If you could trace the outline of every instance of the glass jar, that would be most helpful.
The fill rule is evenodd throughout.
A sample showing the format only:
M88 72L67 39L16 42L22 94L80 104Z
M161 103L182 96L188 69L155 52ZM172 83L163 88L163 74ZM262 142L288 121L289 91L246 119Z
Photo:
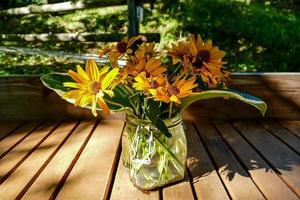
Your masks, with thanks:
M183 179L185 173L187 154L187 144L181 116L179 115L175 117L164 121L168 129L172 136L168 138L148 121L130 117L127 116L126 123L122 138L122 161L128 172L131 180L136 187L142 190L149 190Z

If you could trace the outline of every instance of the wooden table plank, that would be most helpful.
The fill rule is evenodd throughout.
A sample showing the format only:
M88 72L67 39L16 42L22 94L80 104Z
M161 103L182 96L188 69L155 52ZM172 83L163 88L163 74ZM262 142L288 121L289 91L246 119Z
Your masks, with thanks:
M295 123L292 121L279 121L280 124L291 132L298 136L300 139L300 125L296 123Z
M69 137L72 132L73 127L76 125L76 122L68 122L62 124L36 149L22 164L2 185L1 183L0 192L0 200L6 200L15 199L18 195L26 185L42 167L45 162L47 162L48 158L60 148L60 144Z
M58 198L56 199L71 200L75 199L78 200L82 199L85 200L102 199L105 197L106 187L109 183L111 172L114 166L117 151L124 122L119 120L104 120L99 123L90 139L86 145L82 153L73 168L70 174L66 174L59 184L63 183L63 187L60 190L60 184L55 190L50 199Z
M77 153L78 153L84 142L84 141L89 139L88 137L92 132L95 125L95 121L84 121L78 126L70 137L57 153L53 159L49 163L42 172L37 178L27 191L22 192L26 192L22 198L23 199L33 200L37 199L49 199L49 198L67 170L70 166Z
M218 134L217 132L211 124L197 121L196 126L198 130L214 160L218 168L218 171L226 187L230 194L233 199L242 199L244 200L249 199L253 200L254 199L265 199L245 170Z
M7 177L15 170L16 170L25 159L30 156L33 151L50 135L57 124L57 122L47 122L38 128L27 137L4 157L0 160L0 184L4 182ZM5 140L1 141L4 142Z
M294 123L298 126L300 126L300 120L293 120L293 124Z
M193 200L194 198L191 188L191 186L187 179L184 181L179 183L165 188L163 188L163 199L166 200L182 200L180 199L189 200Z
M276 123L272 121L264 121L260 123L262 124L262 126L271 132L283 141L291 148L299 154L300 154L300 138L299 138L279 125Z
M126 169L123 165L122 161L120 160L117 171L110 198L112 200L116 200L125 199L130 200L128 199L143 200L148 200L159 199L159 194L158 190L150 191L142 191L137 189L130 180L129 175L126 170Z
M293 151L279 140L272 135L262 127L258 124L253 122L238 122L233 124L242 134L258 151L267 161L279 171L280 175L295 193L300 197L300 156Z
M198 135L192 123L186 123L186 128L187 126L186 133L188 148L188 155L187 166L191 174L193 182L194 189L198 199L205 200L216 199L225 200L229 199L228 195L217 172L216 171Z
M17 129L25 123L26 122L0 122L0 141L4 139L6 137L11 133Z
M42 122L28 122L18 129L16 130L11 134L7 137L6 137L1 141L0 142L0 159L1 159L12 149L18 144L21 142L32 133L32 131L36 129L41 123Z
M239 159L247 169L253 180L262 192L267 199L281 200L284 199L299 199L295 194L281 179L271 168L260 156L238 133L229 123L223 122L216 122L215 125L223 137L226 141L231 147L235 153L239 158Z

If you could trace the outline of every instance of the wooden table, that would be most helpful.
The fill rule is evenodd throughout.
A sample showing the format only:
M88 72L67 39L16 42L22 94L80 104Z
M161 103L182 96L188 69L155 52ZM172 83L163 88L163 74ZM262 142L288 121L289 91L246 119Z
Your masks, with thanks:
M0 123L0 199L27 199L32 200L53 199L74 200L82 199L86 200L99 199L198 199L231 199L299 199L300 195L300 121L223 121L205 122L201 120L186 121L186 132L188 143L188 166L185 180L181 181L151 192L142 192L134 187L120 161L121 149L121 135L124 125L123 121L116 119L106 119L98 121L48 121L4 122Z

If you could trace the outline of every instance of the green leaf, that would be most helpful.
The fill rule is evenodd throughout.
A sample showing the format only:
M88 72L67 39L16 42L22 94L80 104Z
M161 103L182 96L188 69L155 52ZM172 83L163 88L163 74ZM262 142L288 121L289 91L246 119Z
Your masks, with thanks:
M267 107L267 106L264 101L261 100L261 99L251 95L237 91L231 90L208 90L183 98L182 101L181 106L181 110L185 109L187 107L194 102L200 100L202 100L214 98L227 97L236 99L242 101L251 105L258 109L262 114L263 115L265 114Z
M158 118L157 119L155 124L154 124L158 130L160 130L165 136L169 138L172 137L172 136L167 127L163 121L162 119Z
M46 87L53 90L60 95L70 90L69 88L63 86L63 83L66 82L74 82L72 78L66 74L62 73L50 73L52 74L48 74L41 77L41 80Z
M119 104L123 106L124 107L130 107L130 102L129 104L128 99L130 95L130 93L121 85L119 85L115 87L113 91L114 92L114 96L111 98L110 99L111 101Z
M146 114L147 117L155 127L163 133L166 137L170 137L172 136L168 129L163 120L159 118L160 109L160 102L152 100L149 100L148 103L148 108Z

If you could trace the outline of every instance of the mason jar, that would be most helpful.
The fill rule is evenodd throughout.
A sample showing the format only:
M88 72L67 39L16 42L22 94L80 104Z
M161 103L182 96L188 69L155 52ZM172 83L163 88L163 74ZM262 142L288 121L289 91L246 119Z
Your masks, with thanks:
M176 115L178 116L165 120L164 122L172 136L171 137L167 137L148 121L126 116L126 123L122 137L122 161L129 175L131 180L136 187L142 190L151 190L176 181L183 179L185 174L187 154L187 147L186 138L181 115Z

